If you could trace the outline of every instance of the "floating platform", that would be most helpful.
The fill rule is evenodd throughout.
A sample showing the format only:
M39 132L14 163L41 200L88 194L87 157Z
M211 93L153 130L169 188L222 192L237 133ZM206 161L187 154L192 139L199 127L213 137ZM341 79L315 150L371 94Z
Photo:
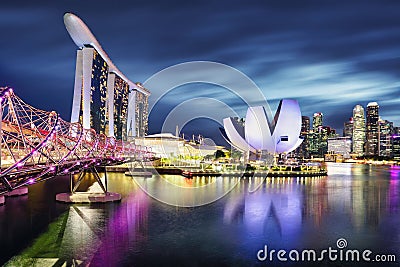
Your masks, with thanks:
M5 199L4 195L0 195L0 206L4 205L5 203Z
M13 190L10 192L4 194L4 196L11 197L16 196L20 196L27 195L28 193L28 187L26 186L24 186Z
M56 201L62 202L65 203L98 203L117 202L121 200L121 195L118 193L110 193L112 192L104 193L94 193L82 192L79 192L75 193L61 193L56 195Z
M187 178L191 178L195 176L221 176L223 173L211 171L190 171L184 170L186 171L182 171L181 175Z
M107 172L125 172L129 171L129 167L125 166L118 165L116 166L107 166L106 168Z
M199 171L193 170L195 171L182 171L181 175L187 178L197 177L198 176L221 176L228 177L232 176L251 177L255 176L258 177L310 177L327 176L327 171L323 170L317 171L271 171L253 171L255 172L235 171L225 172Z
M181 175L183 171L182 169L175 167L156 167L155 169L157 173L161 175L165 174L176 175Z
M132 172L129 171L125 172L126 177L127 176L140 177L152 177L153 174L151 172L141 171L136 171Z
M130 173L129 168L118 166L114 166L112 167L107 167L108 171L120 172L124 172L128 176L140 177L141 176L147 177L151 176L151 171L155 174L159 174L161 175L165 174L172 175L181 175L187 178L202 176L224 176L228 177L232 176L251 177L255 176L260 177L260 176L275 177L310 177L327 176L327 170L309 171L300 171L295 170L291 171L264 171L260 170L252 171L247 171L241 170L233 171L218 172L210 170L201 170L200 168L186 169L187 170L177 167L157 167L151 170L144 172L138 168L134 171ZM133 172L133 175L128 174Z

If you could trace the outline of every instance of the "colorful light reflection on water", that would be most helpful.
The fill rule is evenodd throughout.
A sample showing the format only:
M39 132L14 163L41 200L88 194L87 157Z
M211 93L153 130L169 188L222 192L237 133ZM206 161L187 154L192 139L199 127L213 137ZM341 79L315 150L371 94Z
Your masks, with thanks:
M62 188L54 180L33 186L28 197L8 199L9 203L0 208L0 232L3 246L8 246L12 249L1 259L3 263L16 253L21 257L34 255L44 266L51 266L55 261L59 264L74 263L95 266L239 266L266 265L257 261L256 252L266 244L277 249L313 248L318 249L334 245L338 238L345 237L351 246L362 249L367 248L384 253L400 253L400 221L399 198L400 186L397 169L381 166L328 164L328 178L268 178L257 192L249 193L247 189L260 178L243 179L227 196L209 205L193 208L177 208L155 201L141 191L131 178L118 174L109 175L109 189L123 194L123 202L104 205L65 205L52 202L54 193L68 189L68 181L64 179ZM199 178L189 181L179 176L169 176L170 181L181 181L184 187L218 182L231 183L229 179L224 180ZM52 242L55 253L42 253L38 242L44 242L46 234L59 236L59 242ZM45 225L53 221L62 225L50 234L53 228L47 229ZM148 183L156 187L160 178L149 178ZM29 222L28 217L47 219L38 224L36 219ZM21 243L21 236L28 237L29 242Z

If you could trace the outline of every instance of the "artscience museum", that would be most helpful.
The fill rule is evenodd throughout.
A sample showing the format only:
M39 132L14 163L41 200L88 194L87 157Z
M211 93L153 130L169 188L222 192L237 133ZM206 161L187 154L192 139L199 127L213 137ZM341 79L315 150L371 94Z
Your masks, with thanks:
M247 153L262 153L275 154L288 153L296 149L302 143L303 139L300 135L301 127L301 113L299 105L296 100L286 99L282 99L280 103L273 119L269 119L264 106L249 107L247 111L246 117L244 122L232 117L223 119L224 129L221 129L223 135L227 142L240 151Z

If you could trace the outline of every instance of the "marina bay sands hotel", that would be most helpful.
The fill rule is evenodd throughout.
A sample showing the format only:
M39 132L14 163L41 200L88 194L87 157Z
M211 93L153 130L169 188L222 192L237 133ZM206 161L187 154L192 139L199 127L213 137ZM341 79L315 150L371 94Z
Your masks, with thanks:
M121 140L126 140L131 137L142 137L147 134L148 122L148 99L150 92L139 83L135 83L129 80L114 64L102 48L99 43L89 29L81 19L75 15L67 12L64 16L64 23L68 32L78 48L77 52L74 91L71 118L71 122L80 122L86 130L92 128L98 133L116 137L115 138Z

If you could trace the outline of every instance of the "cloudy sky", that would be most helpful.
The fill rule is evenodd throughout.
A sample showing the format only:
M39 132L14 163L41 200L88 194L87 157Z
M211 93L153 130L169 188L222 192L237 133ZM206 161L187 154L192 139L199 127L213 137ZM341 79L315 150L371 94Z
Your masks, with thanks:
M145 82L156 73L176 64L192 61L213 61L231 66L249 77L261 90L273 110L280 98L294 98L299 101L303 115L311 116L315 112L324 112L325 124L341 130L344 121L350 118L354 104L366 105L369 101L377 101L381 107L380 112L382 118L393 121L400 126L400 8L400 1L249 1L245 4L234 1L132 1L128 0L112 1L81 1L77 0L51 1L16 1L2 1L0 8L0 84L13 87L18 95L34 106L48 110L57 110L66 120L70 116L72 101L76 47L63 26L63 13L72 12L82 18L120 70L133 81ZM175 108L177 120L184 112L183 102L188 110L196 111L184 130L188 135L194 132L213 137L218 141L217 132L218 123L205 118L214 112L223 117L219 102L231 107L241 116L245 116L246 104L226 88L208 83L197 82L180 86L172 90L158 86L149 89L153 92L152 104L163 89L169 91L155 107L150 117L150 133L159 132L161 124ZM249 93L248 88L241 88L237 94ZM250 93L255 104L259 99L258 95ZM177 75L190 75L190 71L186 70Z

